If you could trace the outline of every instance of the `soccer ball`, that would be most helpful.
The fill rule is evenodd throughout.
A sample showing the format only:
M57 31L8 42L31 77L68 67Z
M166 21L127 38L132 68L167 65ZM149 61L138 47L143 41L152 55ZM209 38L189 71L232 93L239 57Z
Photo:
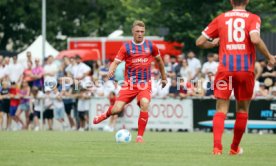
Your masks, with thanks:
M131 134L128 130L124 129L122 129L118 131L117 132L115 136L116 142L119 143L127 143L131 142L131 137L132 139Z

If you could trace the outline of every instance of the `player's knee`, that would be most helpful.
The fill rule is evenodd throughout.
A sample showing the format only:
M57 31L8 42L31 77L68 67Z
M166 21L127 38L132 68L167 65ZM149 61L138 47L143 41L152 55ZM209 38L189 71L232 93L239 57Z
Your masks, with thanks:
M116 114L120 112L121 112L122 108L119 106L116 105L112 107L114 108L111 109L112 114Z
M145 98L143 98L140 100L140 104L141 110L146 111L148 110L149 106L149 100Z

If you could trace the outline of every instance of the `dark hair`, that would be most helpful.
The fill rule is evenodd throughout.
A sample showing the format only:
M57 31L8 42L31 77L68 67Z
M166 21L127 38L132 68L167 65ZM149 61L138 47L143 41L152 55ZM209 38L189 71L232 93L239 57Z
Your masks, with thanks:
M248 0L232 0L234 5L237 6L246 5Z
M80 55L76 54L77 55L73 58L77 59L81 59Z

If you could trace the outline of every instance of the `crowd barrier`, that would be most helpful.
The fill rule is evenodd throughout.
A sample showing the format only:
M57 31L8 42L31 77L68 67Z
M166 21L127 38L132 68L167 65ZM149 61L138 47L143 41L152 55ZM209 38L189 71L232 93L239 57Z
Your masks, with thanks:
M179 100L181 99L166 98L168 99L152 99L149 110L149 119L147 129L152 130L156 130L189 131L212 131L212 120L216 110L216 100L208 98L195 98ZM272 99L260 99L252 100L250 108L249 119L247 127L249 130L260 129L269 129L276 130L276 98ZM104 128L104 126L108 124L109 120L107 120L99 124L95 125L92 124L92 118L97 115L106 111L109 106L109 100L105 98L96 98L92 97L90 101L89 120L89 128L95 130L100 130ZM137 129L137 124L140 111L135 99L130 104L126 105L124 112L124 116L118 120L117 129L118 129L124 126L129 129ZM229 111L225 123L225 128L230 129L234 127L235 113L235 101L231 99ZM59 123L55 121L54 124L54 129L62 128ZM20 115L24 121L24 113ZM72 117L76 114L72 110ZM65 119L68 124L66 116ZM42 119L41 121L41 127L42 125Z

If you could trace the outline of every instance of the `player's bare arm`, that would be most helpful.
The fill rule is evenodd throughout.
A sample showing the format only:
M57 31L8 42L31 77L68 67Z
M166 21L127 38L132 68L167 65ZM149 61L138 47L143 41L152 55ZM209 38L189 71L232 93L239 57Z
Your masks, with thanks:
M115 59L111 64L109 70L108 74L108 78L112 78L114 75L115 71L117 67L120 63L121 62Z
M258 32L254 32L250 34L250 37L251 41L255 46L268 61L268 63L272 65L272 66L275 65L275 57L272 55L271 54L267 48L265 44L261 38L259 33Z
M201 35L196 41L196 46L197 46L203 49L207 49L217 47L219 44L219 38L217 38L211 41L207 41L209 40L203 35Z
M161 77L162 81L161 79L162 88L164 88L165 87L167 83L167 79L166 75L163 61L161 57L162 56L156 56L155 59L159 67L160 73L161 73Z

